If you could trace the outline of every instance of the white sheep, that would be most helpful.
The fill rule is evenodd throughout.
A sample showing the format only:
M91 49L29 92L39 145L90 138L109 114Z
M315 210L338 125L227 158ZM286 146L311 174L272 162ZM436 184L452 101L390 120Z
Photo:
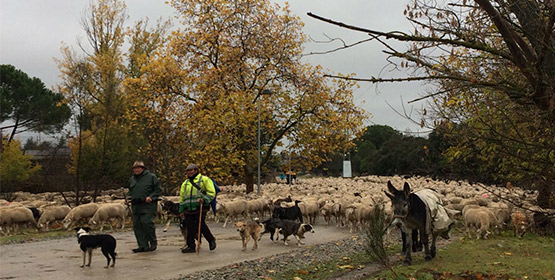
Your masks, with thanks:
M364 223L369 218L373 208L368 205L360 203L354 203L346 207L345 213L345 217L350 226L350 232L357 231L361 230Z
M264 199L260 198L259 199L249 200L247 201L247 205L246 214L252 217L254 213L255 217L263 218L264 206L264 204L268 202Z
M319 207L318 201L314 199L306 199L304 200L298 204L299 209L300 208L301 212L305 218L310 224L314 224L318 216L320 208Z
M343 220L345 216L345 207L339 202L333 202L331 212L332 216L334 216L335 217L336 227L341 227L343 224Z
M112 219L117 219L119 228L121 225L121 229L124 229L126 218L128 215L128 211L127 207L123 204L119 203L108 203L106 204L101 204L99 208L97 209L95 213L89 221L89 224L96 226L99 226L101 231L104 229L104 224ZM111 230L113 230L112 224L110 223Z
M332 208L333 204L329 202L326 202L320 209L320 213L324 219L325 222L329 225L331 224L332 214Z
M237 220L238 215L242 214L245 219L247 215L246 213L247 209L247 200L245 199L238 199L231 201L221 202L221 209L224 214L226 218L223 227L226 227L227 223L230 218Z
M9 234L12 226L14 230L18 230L18 225L30 224L36 228L38 228L37 223L34 217L32 212L29 208L25 207L3 207L0 213L1 218L0 218L2 230L6 229Z
M482 208L468 208L463 215L465 223L466 230L466 234L470 237L470 227L474 227L477 228L477 234L478 232L477 239L487 239L489 232L490 226L495 225L497 221L492 220L492 216L495 220L495 218L491 212L486 209L481 207Z
M86 204L80 205L72 209L71 210L66 216L63 221L63 228L66 229L71 228L78 222L83 219L87 221L93 216L99 207L99 204L95 203L90 203Z
M48 232L50 223L56 221L63 221L64 219L71 210L71 209L68 205L64 205L62 206L53 206L45 208L43 208L43 212L40 217L38 221L38 225L39 229L43 229L45 228Z

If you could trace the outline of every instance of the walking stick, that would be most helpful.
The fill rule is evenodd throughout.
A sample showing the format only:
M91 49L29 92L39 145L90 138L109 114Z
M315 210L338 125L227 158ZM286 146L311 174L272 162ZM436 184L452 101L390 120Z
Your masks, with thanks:
M197 243L196 252L198 256L200 250L201 236L201 226L202 220L203 200L202 201L201 199L200 204L199 218L198 227Z

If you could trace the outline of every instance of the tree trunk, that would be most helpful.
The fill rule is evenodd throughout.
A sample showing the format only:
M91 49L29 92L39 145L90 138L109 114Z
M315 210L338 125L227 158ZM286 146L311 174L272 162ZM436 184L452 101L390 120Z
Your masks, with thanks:
M553 186L549 183L551 182L542 182L538 187L538 195L537 200L538 206L539 206L545 209L554 208L555 208L555 205L550 205L551 203L551 197L553 189Z
M254 171L251 167L247 166L245 168L245 176L246 192L247 194L254 191Z

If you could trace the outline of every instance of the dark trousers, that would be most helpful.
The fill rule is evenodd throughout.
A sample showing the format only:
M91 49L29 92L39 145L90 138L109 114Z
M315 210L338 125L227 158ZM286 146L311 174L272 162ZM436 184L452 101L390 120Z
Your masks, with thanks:
M186 213L184 220L185 226L187 229L187 238L186 242L188 247L192 248L196 248L195 243L195 239L197 238L198 234L199 216L199 212L195 213ZM215 240L215 237L213 236L205 222L206 213L209 211L209 208L205 208L202 212L201 232L202 236L204 236L208 242Z
M137 242L139 248L147 249L153 246L157 246L157 242L155 230L154 219L154 213L134 213L132 218L133 222L133 228L134 232Z

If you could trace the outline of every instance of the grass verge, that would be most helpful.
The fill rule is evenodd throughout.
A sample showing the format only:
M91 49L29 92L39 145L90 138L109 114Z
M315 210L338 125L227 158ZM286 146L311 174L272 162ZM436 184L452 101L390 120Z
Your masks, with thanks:
M0 245L22 243L36 241L54 239L68 237L75 235L73 231L69 231L61 229L57 229L55 230L51 230L47 232L38 232L35 230L25 230L17 234L12 235L0 236Z
M411 278L418 279L553 279L555 270L555 237L539 237L533 234L528 234L522 239L514 238L511 232L507 231L497 235L490 236L488 240L481 240L462 238L444 248L440 248L437 257L426 263L421 255L413 259L413 266L399 266L393 267L403 280ZM372 279L392 279L391 274L383 270L382 273Z
M512 236L512 232L507 231L497 235L493 235L487 240L481 240L461 238L443 248L439 248L437 256L432 261L426 262L422 254L413 255L413 265L409 266L396 265L392 267L398 275L397 278L390 270L383 270L377 274L360 279L413 279L417 280L438 279L554 279L555 275L555 236L545 237L539 237L533 234L527 234L522 240ZM279 272L266 279L333 279L372 264L371 258L365 252L361 252L328 262L297 269ZM388 249L388 255L398 254L401 246L394 246Z

